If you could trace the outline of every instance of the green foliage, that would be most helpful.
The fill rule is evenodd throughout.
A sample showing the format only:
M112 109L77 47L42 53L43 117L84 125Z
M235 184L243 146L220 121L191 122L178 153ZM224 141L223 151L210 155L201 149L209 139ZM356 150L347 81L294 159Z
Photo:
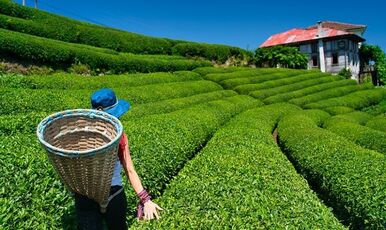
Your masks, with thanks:
M295 69L307 69L308 60L307 56L299 51L297 47L279 46L274 46L272 47L268 47L260 48L256 49L254 57L255 59L256 66L261 67L278 67L276 66Z
M374 117L364 112L358 111L354 111L352 112L341 114L331 117L330 121L331 120L338 122L340 121L353 123L357 124L364 125L371 119Z
M275 80L286 78L298 75L301 75L301 73L293 71L283 72L274 72L262 71L260 74L256 75L256 74L249 76L240 75L240 77L236 78L225 79L225 80L218 82L225 88L230 89L234 89L239 86L243 85L252 84L256 84L261 83L266 81Z
M17 59L31 62L35 64L42 64L60 68L67 68L74 64L82 63L89 66L92 70L99 71L110 71L114 73L131 72L147 72L189 70L202 66L209 66L209 62L189 60L179 57L142 55L138 55L123 53L119 53L115 51L83 45L63 42L45 38L38 37L11 31L0 29L0 45L1 57L12 57Z
M220 126L233 116L246 109L259 105L258 101L246 96L237 96L223 100L214 101L164 115L154 115L150 117L130 122L123 122L130 141L132 158L143 183L151 192L153 196L158 196L167 183L178 171L212 135ZM0 228L25 229L29 228L40 229L50 228L55 229L62 228L62 222L68 227L74 226L73 212L71 214L72 199L60 181L49 162L35 135L14 135L16 131L8 136L0 136L0 159L3 163L0 181L2 188L0 192L2 204L0 212L1 221ZM135 192L131 190L126 192L130 205L137 202ZM133 215L134 210L129 210ZM134 218L131 214L129 218Z
M290 226L294 228L310 228L343 229L342 225L336 219L327 207L323 205L275 144L271 133L280 117L286 113L299 109L294 106L281 104L273 106L250 110L239 115L218 131L201 152L182 169L178 175L172 181L163 194L157 201L167 211L159 221L145 222L136 222L131 229L229 229L233 228L248 229L284 229ZM293 215L294 211L298 215Z
M99 76L88 77L72 74L63 74L63 73L46 76L39 76L41 75L34 76L8 75L0 76L0 86L10 88L19 88L42 89L68 89L72 90L79 89L88 89L111 88L133 87L154 84L178 82L201 80L203 79L196 73L185 71L176 71L178 72L168 73L163 72L142 74L144 73L134 74Z
M326 112L322 110L314 109L307 109L309 110L304 110L300 112L301 114L305 115L313 121L318 127L322 127L325 121L331 118L331 116ZM299 114L299 111L295 111L294 114Z
M309 78L311 79L298 82L287 84L283 83L282 85L274 86L272 88L268 88L250 92L249 95L255 98L260 99L265 99L265 98L279 94L290 92L303 89L307 87L318 85L320 84L333 82L341 80L339 77L322 75L322 76L318 78L311 77Z
M0 116L0 136L8 136L20 134L27 134L27 133L31 134L36 132L36 128L40 121L44 119L45 117L49 115L48 113L40 112L33 112L31 113L26 113L15 115L6 115Z
M386 113L382 114L381 114L369 120L366 124L366 126L372 128L372 129L382 131L386 133Z
M208 80L214 81L218 83L225 80L230 79L241 78L250 77L254 77L267 73L277 73L278 71L283 72L285 72L285 69L281 69L257 68L258 69L253 69L237 71L226 73L216 73L208 74L204 76L203 77Z
M0 184L2 188L0 191L0 200L1 204L0 209L0 229L58 229L63 227L62 224L68 222L74 223L74 219L70 217L73 210L73 201L69 194L61 183L39 142L38 142L35 134L31 135L14 135L0 136L0 155L1 169Z
M217 73L227 73L239 71L244 70L248 70L252 68L246 67L228 67L224 68L220 67L200 67L195 69L192 71L198 73L203 76L204 76L208 74Z
M133 161L137 172L141 179L142 183L154 197L159 197L168 183L178 172L188 160L192 158L200 148L205 145L218 128L235 115L247 109L262 105L256 100L247 96L241 95L197 105L190 108L185 109L166 114L154 115L130 121L123 122L124 127L130 141L130 148ZM128 203L136 203L137 198L135 193L130 192L128 195ZM133 213L135 207L133 205L130 213ZM135 216L131 214L131 219Z
M126 52L146 54L171 54L171 43L166 39L150 37L128 32L103 27L77 21L38 10L21 6L17 4L0 1L0 27L6 29L17 31L34 35L63 41L67 42L84 44L111 49L121 52Z
M383 100L377 104L367 107L363 108L362 111L363 111L370 114L374 116L386 113L386 100Z
M386 82L386 56L385 54L379 46L373 45L363 44L360 49L359 52L360 60L362 69L364 65L368 65L370 61L374 61L375 63L375 71L377 72L378 76L383 84L385 84Z
M354 109L346 106L331 106L333 107L328 107L324 108L325 111L332 115L337 115L342 114L349 113L354 111Z
M241 94L247 94L253 91L261 90L264 89L268 89L276 87L280 87L284 85L295 84L293 83L302 82L312 79L316 79L329 75L327 75L323 73L314 73L310 72L310 73L295 75L291 77L274 80L265 81L261 83L257 84L247 84L238 86L234 88L235 91Z
M368 84L358 85L353 85L344 86L328 89L322 90L324 91L317 92L300 97L289 100L288 102L299 106L303 106L310 103L319 101L324 100L330 98L340 97L349 94L349 93L367 89L371 89L374 88L372 84ZM334 105L329 105L331 106L327 106L325 107L330 107Z
M333 119L324 123L324 127L328 130L337 134L365 148L374 150L378 152L386 154L386 133L364 126L357 124L349 122L336 120L337 119Z
M63 90L41 89L37 90L27 89L0 89L0 115L7 115L32 112L52 112L69 109L80 108L90 108L89 98L94 90ZM189 96L201 93L216 91L223 89L215 83L207 81L193 81L191 82L180 82L148 85L135 87L121 88L113 88L118 98L125 99L133 105L157 101L162 100Z
M281 102L286 102L292 99L303 97L304 97L310 94L314 94L328 89L335 88L343 86L351 85L355 85L357 84L355 80L341 80L337 79L336 81L329 82L307 87L302 88L291 92L286 92L270 96L264 99L263 102L266 104L271 104Z
M78 63L80 64L72 64L70 68L68 70L69 74L70 73L76 74L89 76L93 73L92 72L90 68L87 64L82 64Z
M332 207L336 215L346 224L355 229L382 229L386 221L384 201L386 197L384 184L386 184L386 171L384 170L386 166L385 156L377 152L360 147L342 137L320 128L307 116L300 113L287 116L280 121L278 126L280 141L282 148L300 172L314 188L328 205Z
M27 7L22 7L21 5L9 2L10 1L0 0L0 28L57 40L74 43L84 44L114 50L120 52L139 54L158 54L169 55L173 53L182 56L197 56L223 63L230 58L235 57L242 60L248 60L253 56L249 52L240 48L222 45L214 45L152 37L105 27L95 25L74 20Z
M227 61L230 57L234 57L243 60L248 58L249 53L245 51L240 48L221 45L204 44L196 43L179 43L172 47L172 55L178 55L188 57L203 57L209 60L218 62L223 63Z
M386 99L386 89L378 88L374 89L364 90L352 93L345 96L327 99L319 101L315 103L311 103L304 106L306 108L318 109L322 109L326 107L337 106L345 106L350 107L355 109L359 109L373 105L378 103L381 101Z
M228 90L218 90L220 91L209 92L181 98L171 99L141 104L132 107L124 116L119 119L125 120L147 116L155 114L168 113L177 110L196 105L204 102L208 102L214 100L218 100L225 97L236 96L237 94L236 92Z
M351 79L352 74L349 68L344 68L340 71L339 71L338 75L339 75L347 79Z

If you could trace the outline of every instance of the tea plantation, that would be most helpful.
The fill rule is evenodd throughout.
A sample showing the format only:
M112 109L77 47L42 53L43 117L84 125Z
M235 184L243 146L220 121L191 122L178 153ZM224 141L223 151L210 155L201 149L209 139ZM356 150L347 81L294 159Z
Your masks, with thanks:
M58 111L80 108L90 108L90 95L99 88L112 88L119 98L131 102L131 109L120 118L129 139L131 154L136 170L144 186L163 209L160 221L136 221L135 214L138 198L129 184L125 186L128 205L127 221L131 229L386 229L386 89L313 70L294 70L282 68L211 67L233 58L247 60L250 53L243 49L222 45L214 45L146 36L80 22L15 4L8 0L0 0L0 60L53 68L55 73L21 75L7 72L0 68L0 229L77 229L73 198L63 185L48 159L35 134L38 123L47 116ZM65 72L75 65L84 65L99 76L87 76Z
M131 229L206 229L228 229L232 228L253 229L345 229L383 229L386 222L386 209L385 112L386 90L368 85L357 85L354 81L314 71L281 69L261 69L204 67L195 70L164 73L134 74L88 77L62 73L50 76L1 75L0 80L0 144L2 171L0 178L1 189L0 228L9 229L73 229L76 224L73 199L63 186L48 160L35 135L35 129L39 121L55 111L77 108L89 108L89 97L94 90L103 87L113 88L119 98L129 100L133 106L121 119L129 138L132 157L137 171L143 183L164 210L159 221L137 222L134 218L136 195L127 185L126 189L130 210L127 216ZM278 127L278 143L273 139L272 134Z

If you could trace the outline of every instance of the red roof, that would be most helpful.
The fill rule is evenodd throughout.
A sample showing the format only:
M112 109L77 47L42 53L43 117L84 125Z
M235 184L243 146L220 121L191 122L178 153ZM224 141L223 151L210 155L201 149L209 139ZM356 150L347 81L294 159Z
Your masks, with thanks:
M298 43L313 40L319 39L320 38L316 35L318 34L318 29L294 29L281 33L273 35L266 40L260 47L265 47L285 44ZM328 28L323 28L322 31L322 36L320 37L326 38L339 36L350 35L358 37L362 42L364 40L356 34L348 32L340 30Z
M368 26L365 25L361 25L355 24L344 23L329 21L325 21L321 22L323 28L328 28L340 30L347 31L359 29L364 29ZM308 29L313 29L317 28L317 24L307 28Z

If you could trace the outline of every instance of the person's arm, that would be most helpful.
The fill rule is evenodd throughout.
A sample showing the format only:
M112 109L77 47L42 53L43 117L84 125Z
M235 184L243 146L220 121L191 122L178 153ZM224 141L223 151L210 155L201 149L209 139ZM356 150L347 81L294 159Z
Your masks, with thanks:
M124 139L124 146L122 154L122 157L120 157L121 164L122 164L126 175L128 178L133 188L137 195L141 193L144 189L142 185L139 177L134 168L134 167L130 154L127 138L126 136L122 137L126 139L125 141ZM143 204L144 208L143 213L144 211L144 219L147 220L154 219L155 216L158 220L159 219L159 215L156 209L161 210L163 209L159 207L159 206L150 200L149 200Z

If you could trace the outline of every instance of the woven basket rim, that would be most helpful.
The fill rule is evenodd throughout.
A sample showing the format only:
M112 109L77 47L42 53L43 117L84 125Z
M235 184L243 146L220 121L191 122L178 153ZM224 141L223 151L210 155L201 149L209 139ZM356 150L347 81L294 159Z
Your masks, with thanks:
M123 132L123 128L122 124L119 119L105 112L99 110L89 109L73 109L57 112L52 114L43 119L38 125L36 130L37 136L41 144L50 152L66 157L83 157L95 155L98 152L104 152L100 150L106 149L112 145L116 142L120 140ZM73 150L68 150L56 147L47 142L44 138L44 133L46 126L56 120L68 117L73 117L75 116L96 117L113 124L117 130L117 134L115 138L108 143L97 148L93 149L79 151Z

